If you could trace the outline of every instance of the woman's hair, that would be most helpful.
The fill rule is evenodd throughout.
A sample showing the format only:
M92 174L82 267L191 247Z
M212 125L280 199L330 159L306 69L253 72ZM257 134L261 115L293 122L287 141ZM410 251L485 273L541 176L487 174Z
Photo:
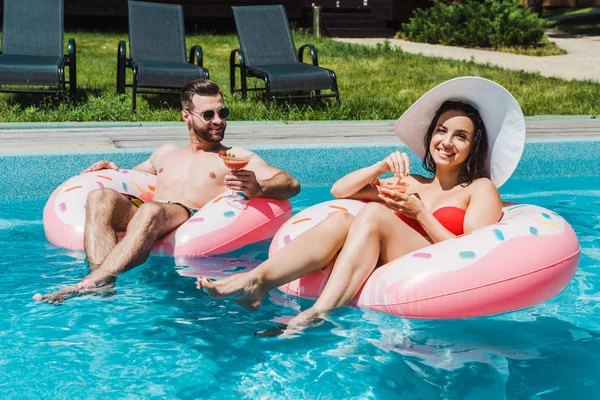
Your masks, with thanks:
M461 101L447 100L440 106L431 122L424 139L426 152L423 161L423 165L424 169L434 174L436 171L436 165L430 152L429 148L436 125L441 115L448 111L459 111L465 114L474 124L474 133L473 140L470 152L459 174L458 183L463 186L467 186L476 179L483 177L489 177L489 172L486 168L486 162L488 154L488 141L486 129L482 119L479 113L474 107L467 103Z
M185 84L181 90L180 97L181 104L183 109L189 110L193 110L194 106L193 107L192 99L194 95L205 96L213 96L220 95L220 89L218 85L214 82L210 80L205 78L201 78L196 80L190 81Z

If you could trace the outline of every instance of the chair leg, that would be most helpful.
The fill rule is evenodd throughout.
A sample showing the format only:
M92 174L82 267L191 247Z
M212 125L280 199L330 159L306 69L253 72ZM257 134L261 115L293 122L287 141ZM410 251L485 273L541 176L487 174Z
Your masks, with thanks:
M133 74L132 94L132 112L136 112L136 108L137 104L136 100L137 94L137 90L138 72L137 68L135 68Z
M271 87L270 80L268 75L267 74L264 78L265 84L265 98L266 98L268 102L269 99L270 101L273 96L271 93ZM274 101L274 98L273 99Z
M330 72L330 77L332 84L332 89L334 92L336 96L335 97L339 106L341 103L339 95L339 91L337 82L337 78L335 72L331 71Z
M117 63L117 76L116 89L118 94L125 94L126 65L126 45L124 41L120 41L118 46Z
M58 87L59 91L59 95L61 96L61 100L66 100L67 98L67 93L65 77L65 67L66 59L65 59L58 69L59 81Z
M242 99L245 100L247 99L247 73L246 69L242 66L240 69L241 83Z
M137 103L136 101L137 93L135 85L132 88L132 112L136 112Z
M71 98L75 98L77 90L76 73L76 69L74 66L70 66L69 69L69 76L70 74L69 82L70 80L69 87L69 94Z
M77 89L77 84L76 61L76 43L74 38L70 38L68 42L69 69L69 93L71 98L75 97Z
M230 56L230 93L233 95L235 92L235 65L234 52L232 52Z

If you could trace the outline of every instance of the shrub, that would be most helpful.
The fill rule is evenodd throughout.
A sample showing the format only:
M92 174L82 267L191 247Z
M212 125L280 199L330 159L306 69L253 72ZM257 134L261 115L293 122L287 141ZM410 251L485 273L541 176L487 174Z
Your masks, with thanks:
M472 47L529 46L538 44L544 35L545 21L530 11L519 6L519 0L464 0L460 1L434 0L432 7L425 9L419 9L415 10L409 22L402 25L405 37L410 40L438 44Z

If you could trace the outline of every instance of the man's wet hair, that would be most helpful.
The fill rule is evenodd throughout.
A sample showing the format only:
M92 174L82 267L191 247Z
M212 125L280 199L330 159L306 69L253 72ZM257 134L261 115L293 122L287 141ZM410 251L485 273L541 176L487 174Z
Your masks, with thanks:
M203 78L196 80L190 81L185 84L181 90L180 98L181 102L182 108L186 110L193 110L194 106L192 101L193 95L206 96L212 96L221 95L219 85L209 79Z

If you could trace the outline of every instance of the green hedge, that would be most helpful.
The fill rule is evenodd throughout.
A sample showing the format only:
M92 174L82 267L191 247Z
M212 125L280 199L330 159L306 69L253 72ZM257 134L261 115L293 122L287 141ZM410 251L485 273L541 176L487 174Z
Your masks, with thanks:
M403 31L406 38L413 41L468 47L480 47L529 46L539 44L544 35L543 31L546 22L528 10L519 6L519 0L468 0L451 2L439 0L435 0L432 7L425 9L417 9L408 23L402 25Z

